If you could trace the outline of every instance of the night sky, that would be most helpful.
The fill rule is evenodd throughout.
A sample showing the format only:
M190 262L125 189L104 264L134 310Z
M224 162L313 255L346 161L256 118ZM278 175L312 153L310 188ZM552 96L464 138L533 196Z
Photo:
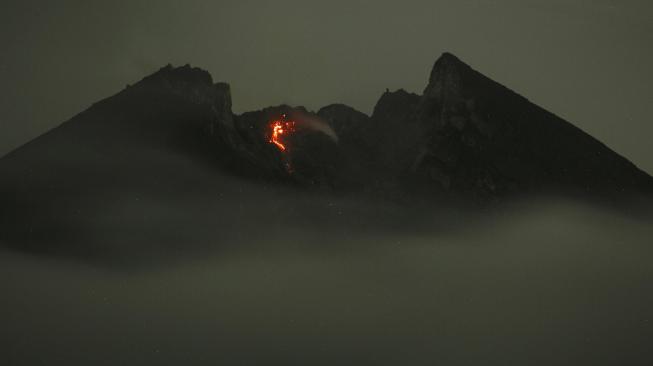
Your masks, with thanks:
M587 131L649 172L653 172L653 156L650 152L653 70L653 26L651 1L582 0L574 1L334 1L157 1L12 1L4 1L0 14L1 40L0 77L3 83L0 101L0 155L7 152L79 113L91 104L116 92L169 62L177 66L187 63L210 70L215 80L231 83L236 113L282 103L303 105L312 110L334 102L346 103L368 114L385 88L422 92L434 61L443 51L450 51L480 71Z

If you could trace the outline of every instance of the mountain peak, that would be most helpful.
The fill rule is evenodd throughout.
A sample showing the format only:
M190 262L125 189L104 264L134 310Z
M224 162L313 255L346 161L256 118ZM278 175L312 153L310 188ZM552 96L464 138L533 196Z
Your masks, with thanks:
M387 90L382 95L375 106L372 115L373 118L378 118L383 115L391 115L396 114L397 111L401 111L401 116L397 115L394 116L395 119L399 119L405 115L419 100L419 96L416 94L407 92L403 89L399 89L392 92Z
M228 84L220 82L215 84L211 75L208 71L187 64L183 66L177 67L168 64L152 74L144 78L133 86L130 90L151 92L159 94L173 94L199 104L209 104L214 102L217 97L230 99L230 89Z
M463 63L458 57L453 54L449 52L443 52L440 57L436 60L436 64L439 63Z
M650 191L653 187L653 179L624 158L572 124L539 107L517 93L477 71L450 53L444 53L435 63L417 110L417 116L430 139L414 166L426 176L433 177L444 187L475 191L495 196L498 192L523 191L545 187L563 187L596 192Z
M431 72L428 84L424 91L424 95L428 98L441 98L443 93L456 93L460 91L464 76L472 68L457 57L451 53L445 52L436 60Z
M154 73L142 79L140 83L146 83L162 81L166 81L173 84L182 82L196 84L213 85L213 80L209 72L200 68L193 67L188 64L179 67L175 67L170 64L168 64Z
M431 72L431 76L430 80L434 82L434 77L445 72L460 71L464 70L469 68L469 66L458 58L458 57L448 52L444 52L436 61Z

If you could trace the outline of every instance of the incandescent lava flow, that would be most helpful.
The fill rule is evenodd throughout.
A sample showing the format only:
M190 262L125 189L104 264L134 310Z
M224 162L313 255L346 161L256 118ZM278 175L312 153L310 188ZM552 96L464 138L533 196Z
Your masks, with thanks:
M283 114L281 119L275 120L271 122L269 126L271 130L269 143L275 144L283 153L287 150L286 144L282 140L283 135L286 135L295 131L295 121L286 121L286 114Z

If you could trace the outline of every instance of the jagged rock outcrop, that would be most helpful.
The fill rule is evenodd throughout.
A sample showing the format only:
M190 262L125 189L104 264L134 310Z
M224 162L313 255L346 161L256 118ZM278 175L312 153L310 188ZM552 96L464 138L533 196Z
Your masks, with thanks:
M371 136L367 139L373 142L375 154L379 160L377 164L382 171L381 176L385 186L395 186L400 183L400 179L408 173L417 152L417 144L422 133L414 117L415 110L420 99L418 95L400 89L394 92L386 91L380 98L374 108L371 118L372 125L368 133Z
M415 172L429 177L442 188L492 195L547 190L563 190L596 194L617 194L621 192L636 192L650 190L653 180L627 160L571 124L537 106L518 94L480 74L451 54L445 53L435 64L417 111L417 117L424 133L421 151L415 163Z
M209 72L196 67L192 67L188 64L180 67L174 67L170 63L153 74L146 77L136 84L127 88L132 93L137 92L155 94L172 94L189 101L198 104L211 104L214 100L214 96L218 90L214 88L213 79Z

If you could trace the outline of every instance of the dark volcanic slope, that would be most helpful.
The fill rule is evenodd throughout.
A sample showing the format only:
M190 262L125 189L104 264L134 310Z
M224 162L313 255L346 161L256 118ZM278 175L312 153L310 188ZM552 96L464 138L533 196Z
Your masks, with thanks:
M108 215L114 226L127 225L115 211L116 206L128 207L149 195L156 195L165 201L163 207L194 191L200 191L213 182L210 170L204 164L206 127L216 119L225 102L224 84L214 85L208 72L186 66L178 68L168 66L114 96L97 103L65 123L0 159L0 241L12 243L19 241L55 243L60 239L69 243L72 237L97 237L97 233L92 233L98 215ZM144 219L139 229L144 231L154 222Z
M188 212L179 206L189 195L203 199L242 196L241 183L220 186L235 176L246 177L261 190L268 189L270 181L290 183L289 187L316 187L329 190L367 192L377 196L458 197L492 199L509 195L560 190L569 193L615 198L652 191L653 179L622 157L582 131L477 72L450 54L444 54L435 64L423 96L401 91L383 93L371 117L341 104L328 105L315 114L301 107L279 106L237 115L232 114L229 85L214 82L207 72L187 66L175 68L169 66L95 105L53 130L0 159L0 242L70 242L71 236L97 239L95 225L123 226L120 212L144 197L175 212ZM270 122L284 115L297 122L297 130L283 138L288 148L285 152L270 143ZM234 199L217 225L227 226L235 217L229 210L242 210L242 201ZM158 233L163 221L147 219L133 230L140 233L148 224ZM255 203L257 212L271 200L261 191L264 198ZM201 212L194 211L185 220L206 220ZM109 220L96 218L110 208ZM111 242L110 234L101 237Z
M450 54L444 54L435 65L415 116L424 130L422 148L415 169L431 177L443 186L476 191L480 188L487 193L558 188L603 193L650 191L653 185L651 177L592 137L565 121L535 105L526 99L477 72Z

